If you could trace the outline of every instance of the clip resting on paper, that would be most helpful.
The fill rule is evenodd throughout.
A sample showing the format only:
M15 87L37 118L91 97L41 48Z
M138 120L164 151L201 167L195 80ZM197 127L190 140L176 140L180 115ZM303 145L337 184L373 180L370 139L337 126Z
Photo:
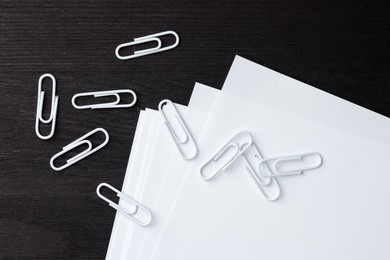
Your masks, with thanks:
M134 200L127 195L118 190L112 186L106 183L101 183L96 190L97 195L102 199L107 202L112 207L137 224L141 226L147 226L151 224L153 219L152 213L146 208L139 203ZM127 209L117 204L101 194L100 190L103 186L115 192L117 196L127 202L126 205L129 205L133 208ZM142 216L146 219L138 219L142 217Z
M239 156L243 154L248 147L253 144L253 140L251 135L247 132L240 132L231 139L227 144L223 146L221 150L219 151L208 161L200 168L200 174L203 180L209 180L216 176L219 173L225 169L236 160Z
M247 172L250 176L267 201L275 201L280 198L281 194L281 189L277 179L272 177L264 178L261 173L257 166L262 157L256 145L254 143L243 153L243 157L245 160L245 167L247 170ZM273 173L269 172L269 176ZM269 171L268 167L265 169Z
M160 52L172 49L176 47L179 43L179 37L177 33L173 31L166 31L164 32L158 33L146 36L136 38L135 37L133 42L130 42L121 44L116 48L115 53L117 58L121 60L126 60L151 54ZM119 53L121 49L127 47L135 45L149 42L153 42L153 41L157 43L157 46L151 48L138 51L134 51L134 55L122 56ZM160 39L158 37L160 36L167 35L170 34L174 36L175 38L175 43L171 45L165 47L161 47L162 43Z
M319 168L322 164L323 160L321 154L317 152L308 153L290 156L269 158L261 160L259 166L259 170L263 177L279 177L286 176L301 175L304 171L313 170ZM309 164L297 167L296 165L294 168L294 163L302 164L306 158L306 161L311 161ZM264 173L264 169L269 167L273 175L271 175ZM283 164L289 164L293 164L292 167L293 168L286 166L283 169Z
M170 100L166 99L159 102L158 108L162 117L164 123L181 155L184 160L191 160L196 156L198 151L197 146L189 130L184 121L180 115L174 104Z
M53 75L48 73L42 75L39 79L38 85L37 108L35 124L35 130L38 137L44 140L50 139L54 134L55 130L56 120L57 115L58 103L59 98L56 94L56 81ZM50 78L52 82L52 94L51 107L51 111L50 115L48 119L44 119L42 114L45 92L46 91L42 91L42 83L44 79L45 78ZM39 123L47 124L52 123L51 130L49 134L45 136L42 135L39 130Z
M129 89L123 89L121 90L115 90L105 91L91 92L79 93L73 96L71 101L73 106L77 109L95 109L116 108L124 108L131 107L136 103L137 99L135 92ZM76 99L80 97L85 97L87 96L102 97L113 96L117 99L116 100L112 102L98 104L86 105L77 105L76 103ZM119 104L120 102L120 98L121 97L118 95L122 93L128 93L132 95L133 96L133 100L131 103L127 104Z
M66 146L58 153L53 156L50 160L50 165L52 169L56 171L60 171L68 167L90 155L94 153L105 146L108 143L109 139L109 135L107 131L105 129L101 128L97 128L79 138ZM85 144L88 146L85 150L73 157L67 160L65 164L59 167L55 166L54 163L55 159L56 159L62 155L77 147L82 145ZM105 135L105 141L101 144L92 149L92 145L93 146L91 141L85 139L88 137L100 131Z
M253 142L253 138L249 132L241 132L237 134L225 145L208 161L200 168L200 175L203 180L210 180L216 176L219 173L227 168L240 157L243 156L246 162L245 167L260 191L268 201L274 201L279 198L281 193L279 184L275 178L265 178L264 180L258 172L257 167L258 160L261 156L257 148Z

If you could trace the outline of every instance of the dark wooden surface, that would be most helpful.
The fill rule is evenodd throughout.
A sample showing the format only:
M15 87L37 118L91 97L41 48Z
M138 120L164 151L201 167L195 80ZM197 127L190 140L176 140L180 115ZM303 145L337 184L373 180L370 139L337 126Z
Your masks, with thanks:
M346 3L327 1L152 1L135 1L0 1L0 248L0 259L103 259L106 252L115 212L96 196L95 189L100 182L108 182L121 188L140 108L156 108L159 101L166 97L185 105L188 101L195 81L220 88L236 53L261 64L390 117L389 32L389 9L386 2L364 1L360 3ZM57 79L57 92L60 96L57 129L54 137L46 142L36 137L34 129L38 77L47 72L54 74ZM109 144L96 154L61 172L54 172L49 165L49 158L65 145L99 125L108 130L111 137ZM171 51L127 61L119 61L114 54L115 47L134 38L166 30L174 30L181 36L181 44ZM134 108L113 110L75 110L69 101L75 93L87 91L126 88L135 89L139 100Z

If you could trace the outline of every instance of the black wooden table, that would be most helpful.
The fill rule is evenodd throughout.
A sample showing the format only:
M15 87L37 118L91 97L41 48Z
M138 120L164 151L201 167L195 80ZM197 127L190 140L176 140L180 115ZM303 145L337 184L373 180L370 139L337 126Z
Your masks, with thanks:
M221 89L235 53L336 95L390 117L389 32L389 9L386 2L344 3L340 1L179 1L0 1L0 252L0 259L104 259L115 214L114 210L96 196L95 189L100 182L107 182L121 188L140 108L156 108L159 101L167 97L178 103L187 104L196 81ZM65 145L98 126L106 128L112 138L107 146L94 155L61 172L54 172L49 165L49 159ZM57 78L57 92L60 97L56 133L52 139L45 141L38 139L34 132L38 78L44 73L51 73ZM114 54L115 47L134 38L172 29L180 35L181 43L175 50L127 61L119 61ZM132 88L138 95L138 102L134 108L110 110L75 110L71 104L71 96L80 92L115 89Z

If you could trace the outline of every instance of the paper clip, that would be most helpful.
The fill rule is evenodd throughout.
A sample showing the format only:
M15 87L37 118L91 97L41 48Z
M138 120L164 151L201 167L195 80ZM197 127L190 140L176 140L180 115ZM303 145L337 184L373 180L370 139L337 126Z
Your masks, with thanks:
M203 180L209 180L216 176L219 173L224 170L235 161L238 157L244 153L249 146L253 144L253 140L251 135L247 132L241 132L236 135L219 151L208 161L200 168L200 174Z
M177 33L173 31L166 31L164 32L158 33L142 37L134 38L134 41L132 42L125 43L121 44L116 48L115 53L117 58L121 60L126 60L151 54L160 52L172 49L176 47L179 43L179 37ZM157 43L157 46L151 48L138 51L134 51L134 55L123 56L119 55L120 49L127 47L148 42L150 42L154 41ZM161 47L162 45L161 40L157 37L165 35L169 35L170 34L174 36L176 40L174 44L165 47Z
M137 99L135 92L129 89L123 89L121 90L114 90L106 91L90 92L80 93L73 96L71 101L73 106L77 109L94 109L115 108L124 108L131 107L136 103ZM84 97L86 96L103 97L112 96L116 97L116 101L105 103L100 104L84 105L81 106L76 104L76 99L79 97ZM120 102L120 98L119 94L121 94L122 93L128 93L132 95L133 96L133 100L131 103L127 104L119 104Z
M159 102L158 108L162 116L163 121L167 128L169 132L183 159L187 160L191 160L196 156L198 151L197 146L189 130L184 121L180 115L174 104L170 100L166 99ZM177 126L174 131L173 125ZM163 112L170 109L170 112Z
M51 138L54 134L56 122L58 103L59 98L56 94L56 81L53 75L47 73L42 75L39 79L38 85L37 108L35 126L35 130L38 137L44 140ZM52 83L52 90L51 111L50 116L48 119L44 119L42 114L45 92L46 91L42 91L42 83L44 78L46 78L46 77L51 79ZM41 135L40 131L39 130L39 123L47 124L52 123L50 134L46 136Z
M208 161L200 168L200 175L203 180L209 180L216 176L219 173L227 168L241 156L245 159L245 167L257 187L268 201L276 201L280 196L281 192L280 187L276 179L272 178L263 178L260 174L257 166L261 156L256 146L253 142L253 138L249 132L241 132L236 135L219 151Z
M265 159L261 160L259 166L259 170L264 177L279 177L286 176L301 175L304 171L313 170L319 168L322 164L323 160L321 154L317 152L308 153L297 155L282 157L277 157ZM265 166L266 166L271 168L272 175L265 174L264 171ZM309 161L311 157L311 162L302 166L295 166L300 164L304 163L304 160ZM292 164L292 167L287 167L283 164Z
M265 179L257 166L262 157L256 145L252 144L243 154L246 163L245 167L252 179L267 201L273 202L280 198L281 194L281 189L277 179L272 176L272 172L266 166L265 168L269 173Z
M101 183L96 190L97 195L102 199L107 202L112 207L123 214L128 218L137 224L141 226L147 226L151 224L153 219L152 213L146 208L139 203L134 200L127 195L118 190L112 186L106 183ZM128 203L125 205L130 205L133 209L127 209L119 205L102 195L100 191L102 187L108 188L116 193L118 197L122 199ZM137 217L143 216L147 218L144 221L137 218Z
M105 146L108 143L109 139L109 135L107 131L105 129L101 128L97 128L79 138L66 146L58 153L53 156L50 161L50 166L56 171L60 171L68 167L81 160L94 153ZM65 165L58 167L57 168L54 164L54 160L62 155L79 146L83 145L84 144L88 145L87 149L83 151L77 155L67 160ZM105 141L101 144L92 149L92 145L91 141L85 139L99 131L105 134Z

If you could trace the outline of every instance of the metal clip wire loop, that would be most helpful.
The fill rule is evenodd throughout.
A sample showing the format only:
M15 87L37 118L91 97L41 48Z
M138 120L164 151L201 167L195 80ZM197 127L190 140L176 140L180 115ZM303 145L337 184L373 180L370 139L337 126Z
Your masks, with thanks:
M136 103L137 99L135 92L129 89L123 89L121 90L115 90L105 91L91 92L79 93L73 96L71 101L73 106L77 109L95 109L116 108L124 108L131 107ZM87 96L102 97L113 96L117 99L113 102L109 102L100 104L84 105L77 105L76 103L76 99L80 97L85 97ZM127 104L119 104L120 102L120 98L119 94L123 94L121 93L127 93L132 95L133 96L133 100L131 103Z
M256 145L252 143L251 149L251 153L248 157L249 148L243 155L245 162L245 167L247 171L257 187L261 192L267 201L271 202L275 201L279 199L281 195L281 189L277 179L270 175L273 173L268 174L269 178L264 178L257 167L253 167L253 165L257 165L259 159L260 161L262 157ZM253 164L250 163L250 160L254 160ZM268 166L267 169L269 171Z
M48 73L42 75L39 79L38 86L37 107L35 125L35 130L38 137L44 140L50 139L54 134L55 130L57 113L59 97L57 96L56 95L56 81L53 75ZM44 79L45 78L50 78L52 82L52 94L51 107L51 111L50 115L48 119L44 119L42 114L43 112L43 106L45 93L42 89L42 83ZM51 130L49 134L45 136L40 133L39 126L40 123L47 124L51 123Z
M271 180L270 184L269 184L266 186L261 184L257 175L253 169L253 168L247 165L245 167L252 178L254 182L265 198L266 200L271 202L275 201L279 199L281 195L281 191L280 186L276 178L270 178ZM267 187L268 186L275 186L277 190L274 196L269 195L266 191Z
M196 156L198 151L197 146L187 126L173 103L170 100L166 99L159 102L158 108L162 117L163 121L167 128L167 129L171 136L183 159L187 160L191 160ZM177 120L181 129L185 136L180 137L174 129L164 109L165 106L170 107L172 111L171 117ZM188 155L185 147L191 148L191 151Z
M53 156L50 160L50 165L52 169L56 171L60 171L70 166L92 154L104 147L108 142L109 140L109 135L107 131L105 129L101 128L97 128L79 138L66 146L58 153ZM54 163L55 159L75 148L84 144L85 144L89 147L83 151L70 159L67 160L66 164L63 165L59 167L55 166ZM84 140L88 137L100 131L105 135L105 141L101 144L97 146L94 148L92 148L92 143L88 140Z
M153 215L152 215L151 211L146 208L139 203L134 200L130 197L112 186L106 183L102 183L97 187L96 191L97 195L102 199L107 202L112 207L137 224L141 226L147 226L151 224L153 219ZM120 198L127 202L132 206L133 206L133 209L127 209L112 201L106 197L101 194L100 190L103 186L115 192L119 198ZM136 217L138 216L140 212L145 215L145 213L147 217L145 221L140 220Z
M236 135L225 145L209 160L200 168L200 175L203 180L209 180L215 177L219 173L226 169L230 165L241 155L253 144L253 140L251 135L247 132L241 132ZM229 153L229 151L234 151L234 153L230 154L230 158L224 163L218 167L210 174L206 174L207 168L216 167L221 158Z
M209 180L215 177L219 173L227 168L241 156L245 158L245 167L247 171L257 187L264 196L266 200L271 202L277 200L281 194L281 190L278 181L272 177L263 179L257 168L258 162L261 157L260 153L253 141L252 135L248 132L241 132L236 135L219 151L208 161L200 168L200 174L203 180ZM205 172L208 167L212 168L211 174L205 174ZM217 164L221 161L224 156L227 157L220 166Z
M175 48L179 43L179 37L177 33L173 31L166 31L164 32L158 33L146 36L136 38L135 37L133 42L130 42L121 44L116 48L115 53L117 58L121 60L126 60L143 56L168 50ZM119 54L119 53L122 48L153 41L157 42L157 46L147 49L136 51L135 50L133 55L123 56ZM167 35L170 34L174 36L175 38L175 43L171 45L165 47L161 47L162 43L160 39L158 37L160 36Z
M259 170L263 177L281 177L286 176L301 175L304 171L313 170L318 168L322 166L323 160L321 154L317 152L312 152L308 153L290 156L280 157L269 158L261 160L259 166ZM285 170L281 169L281 164L291 162L298 161L302 161L305 159L305 158L314 157L316 160L316 163L301 167L297 169L289 170ZM272 176L263 172L264 167L269 165L272 173Z

